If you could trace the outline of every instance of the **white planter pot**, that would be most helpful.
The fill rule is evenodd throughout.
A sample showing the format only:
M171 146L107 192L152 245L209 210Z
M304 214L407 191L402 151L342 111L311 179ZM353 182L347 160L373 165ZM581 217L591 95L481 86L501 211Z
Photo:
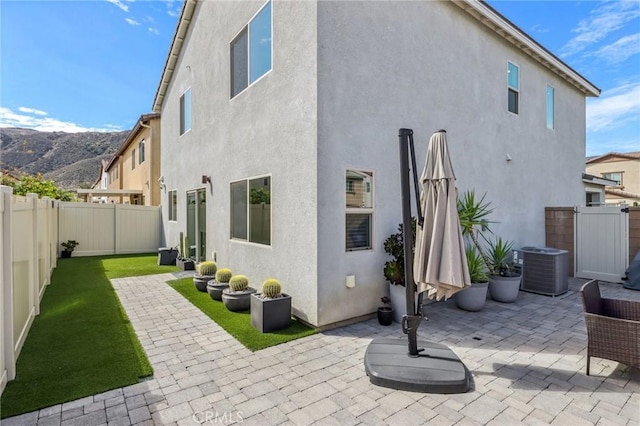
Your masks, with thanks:
M472 312L481 310L485 306L489 282L485 282L483 283L474 283L469 287L467 287L455 294L456 305L461 309Z
M389 284L390 291L391 305L393 309L393 317L395 322L400 323L402 322L402 317L407 314L406 303L406 287L398 285ZM417 310L418 297L418 293L416 291L415 296L415 305Z
M492 298L493 299L499 302L507 303L511 303L515 302L518 296L520 287L521 277L520 275L511 277L507 277L496 275L491 275L489 278L489 292Z

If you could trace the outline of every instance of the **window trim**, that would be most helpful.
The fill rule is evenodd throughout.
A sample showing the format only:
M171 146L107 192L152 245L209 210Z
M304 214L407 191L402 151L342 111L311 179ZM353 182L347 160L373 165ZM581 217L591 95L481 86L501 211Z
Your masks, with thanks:
M507 92L508 96L507 99L507 112L516 115L520 115L520 96L521 88L520 90L521 84L521 70L519 65L512 61L508 60L507 63L507 77L506 81L507 85ZM517 68L518 72L517 88L510 85L509 80L509 64ZM511 111L509 108L509 94L511 90L516 93L516 112Z
M547 83L545 93L545 105L546 103L545 112L546 112L545 117L546 125L547 129L552 130L556 130L556 118L555 114L556 110L555 105L555 88L551 85ZM549 89L551 89L551 108L552 106L551 115L551 128L549 125Z
M357 167L350 167L346 167L344 172L345 190L343 194L343 205L345 210L343 216L344 224L342 228L343 230L343 240L345 253L360 253L365 252L369 253L375 251L375 225L374 227L376 213L375 212L375 174L376 174L374 170ZM346 188L347 172L350 171L366 173L371 173L371 208L362 207L358 208L354 207L347 207L347 193ZM346 217L350 214L369 214L371 218L370 221L370 247L366 248L361 248L347 249L346 244Z
M236 238L231 235L232 231L233 223L232 210L230 205L229 208L229 241L242 244L248 244L254 246L269 248L273 247L273 203L269 203L270 225L269 244L267 244L250 241L250 231L251 233L250 224L250 205L249 201L250 193L249 182L253 180L269 178L270 194L271 200L273 200L272 196L273 192L272 190L273 186L273 177L271 173L256 175L251 177L238 179L229 181L229 192L230 196L229 201L231 204L231 185L240 182L246 182L247 194L247 209L246 213L247 221L247 239Z
M179 101L179 132L180 132L179 136L182 136L190 132L192 128L192 99L191 86L190 86L184 90L180 96ZM189 95L189 128L187 129L184 128L185 123L183 121L186 115L184 110L183 112L183 104L184 106L183 100L188 91Z
M274 57L273 48L273 4L272 0L267 0L237 33L233 36L229 42L229 68L230 72L229 79L229 90L230 100L233 100L257 83L273 71L273 61ZM250 24L263 10L271 2L270 27L271 32L270 43L270 69L251 83L250 66L251 51L250 46L251 41ZM233 44L245 30L247 34L247 86L234 95L233 94L233 83L232 85L233 74L232 65L233 67L231 52L232 52Z
M138 153L139 151L138 160L138 164L142 164L146 159L146 155L145 148L146 148L145 139L142 139L138 144Z
M131 152L131 170L135 170L136 162L136 150L134 147Z

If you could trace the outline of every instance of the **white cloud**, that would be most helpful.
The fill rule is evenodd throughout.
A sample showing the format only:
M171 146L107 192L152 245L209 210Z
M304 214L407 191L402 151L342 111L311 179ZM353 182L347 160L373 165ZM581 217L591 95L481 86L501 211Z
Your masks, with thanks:
M604 92L600 98L588 101L586 109L587 130L591 132L605 131L620 127L634 121L640 121L640 83L626 84Z
M160 33L158 29L153 27L150 27L149 26L148 31L152 33L152 34L159 35Z
M110 124L102 128L96 128L84 127L75 123L63 121L48 117L43 117L42 111L29 108L19 108L19 112L36 114L36 116L17 113L8 108L0 107L0 128L12 127L16 127L32 129L40 131L57 131L71 133L75 133L91 131L96 132L108 132L121 130L122 129Z
M620 63L637 54L640 53L640 33L633 34L623 37L611 44L605 46L596 51L595 55L603 58L613 63Z
M578 53L584 50L591 45L601 40L609 34L623 27L624 25L640 16L640 8L637 8L637 0L626 0L622 1L605 2L602 6L592 10L589 17L579 22L577 27L571 31L578 34L560 49L560 55L564 57Z
M141 24L134 19L130 18L125 18L125 21L129 24L135 26L139 25Z
M531 28L530 32L541 33L548 33L549 31L550 30L546 27L543 27L542 24L536 24Z
M47 115L47 112L40 110L32 108L24 107L19 107L18 110L25 113L29 114L33 114L43 116Z
M125 12L128 12L129 10L129 6L125 4L120 0L105 0L108 2L118 7Z
M167 13L169 16L174 17L178 17L180 13L178 12L180 11L168 10Z

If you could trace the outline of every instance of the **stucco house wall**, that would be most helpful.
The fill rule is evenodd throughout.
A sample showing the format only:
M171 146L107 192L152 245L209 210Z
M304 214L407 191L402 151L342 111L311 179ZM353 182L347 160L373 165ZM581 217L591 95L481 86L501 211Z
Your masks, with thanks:
M583 94L491 31L451 2L345 2L318 2L318 182L318 230L333 230L319 233L318 263L327 273L318 276L320 324L328 324L342 319L345 311L354 316L370 313L386 291L382 265L388 258L383 249L383 242L401 223L398 128L414 128L419 175L422 171L429 137L437 129L446 129L459 192L472 188L479 194L485 193L495 209L492 219L499 222L492 226L497 235L514 241L516 247L527 245L544 245L544 206L584 204L584 189L581 177L585 147L585 98ZM344 252L344 177L346 169L373 170L375 207L372 251ZM516 115L507 111L507 60L520 66L520 113ZM556 130L546 128L546 84L555 87ZM356 274L356 287L345 288L345 275Z
M265 2L198 2L179 60L162 105L162 122L163 150L161 163L167 191L176 190L178 199L177 221L163 221L168 245L177 246L180 232L186 231L185 211L186 191L203 187L207 189L206 242L206 259L216 258L218 265L248 276L252 287L258 288L266 278L275 277L281 281L285 292L292 295L295 312L310 323L317 324L316 307L317 245L316 204L317 173L316 162L317 137L316 110L316 5L311 2L274 2L272 6L273 32L272 70L235 97L230 99L229 44ZM271 176L271 245L263 245L230 239L230 182L260 176ZM191 130L180 136L179 121L180 96L191 87L192 111ZM202 185L202 175L210 176L211 184ZM163 201L163 217L168 217L168 203Z
M586 164L586 169L587 173L597 176L602 176L609 173L622 173L622 182L621 186L611 186L606 188L606 203L611 204L626 203L630 205L640 202L640 152L634 152L630 153L609 153L596 158L589 159Z
M168 59L172 75L164 72L153 110L162 113L161 131L163 139L161 167L166 187L162 204L167 245L175 246L185 228L186 191L206 188L206 257L249 277L255 288L267 277L278 277L293 298L294 313L315 326L326 326L372 313L388 290L382 271L387 257L381 244L397 227L401 219L398 144L398 128L414 128L418 166L421 173L429 137L437 129L446 128L459 190L473 189L493 203L496 234L514 241L516 246L545 244L544 213L545 206L584 204L584 188L581 176L585 152L585 93L545 67L452 2L293 2L272 0L272 70L230 100L230 43L265 2L196 2L175 65ZM271 244L267 246L230 239L230 182L260 176L271 177ZM372 249L348 252L345 247L346 170L372 172ZM518 116L507 111L507 60L520 66L520 111ZM180 136L180 97L191 88L192 129ZM546 85L555 88L555 130L546 128ZM168 221L168 191L176 190L178 199L177 221ZM355 287L347 288L345 279L355 274ZM211 183L201 184L203 175L211 178Z

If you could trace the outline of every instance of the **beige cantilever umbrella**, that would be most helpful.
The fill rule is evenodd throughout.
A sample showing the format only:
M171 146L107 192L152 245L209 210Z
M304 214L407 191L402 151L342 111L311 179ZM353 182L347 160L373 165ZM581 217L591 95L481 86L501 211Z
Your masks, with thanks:
M420 202L424 218L423 226L417 225L416 243L413 267L414 277L418 292L426 291L429 299L446 299L465 287L470 286L470 280L465 253L465 249L456 206L457 194L455 186L455 177L448 150L445 130L439 130L432 135L429 142L425 167L420 180L422 187Z

